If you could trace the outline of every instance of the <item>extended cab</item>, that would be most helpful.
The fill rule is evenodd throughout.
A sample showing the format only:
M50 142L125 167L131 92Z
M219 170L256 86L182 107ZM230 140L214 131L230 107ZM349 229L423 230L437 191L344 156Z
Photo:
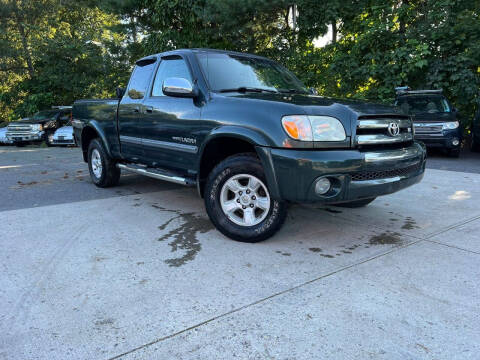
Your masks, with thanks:
M119 180L121 169L185 185L195 186L204 198L207 212L214 225L225 235L236 240L251 242L263 240L274 234L285 220L288 202L315 202L353 207L365 206L378 196L392 193L419 182L424 175L426 151L424 145L414 141L411 119L393 107L354 101L335 100L314 95L289 71L269 59L249 54L203 49L187 49L152 55L137 61L126 91L119 89L116 100L77 100L73 107L74 132L89 168L92 181L99 187L114 186Z

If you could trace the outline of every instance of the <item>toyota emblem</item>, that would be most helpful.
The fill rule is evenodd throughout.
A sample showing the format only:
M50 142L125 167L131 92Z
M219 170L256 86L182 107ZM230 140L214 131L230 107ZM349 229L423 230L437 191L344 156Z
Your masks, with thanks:
M400 130L398 123L394 122L391 122L388 127L388 131L391 136L397 136L399 134Z

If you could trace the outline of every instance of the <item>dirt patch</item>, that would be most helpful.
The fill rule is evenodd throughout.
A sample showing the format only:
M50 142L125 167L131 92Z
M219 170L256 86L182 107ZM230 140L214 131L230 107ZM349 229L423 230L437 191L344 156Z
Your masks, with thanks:
M115 320L111 318L106 318L108 319L97 320L95 323L96 326L101 326L110 325L114 324Z
M323 249L319 248L313 247L315 248L309 248L309 251L316 253L322 252L322 250Z
M396 232L387 232L389 231L376 235L375 235L371 237L368 243L372 245L389 245L387 244L396 245L404 243L402 242L404 241L400 238L401 234Z
M407 217L405 221L403 227L402 225L402 229L407 230L411 230L420 228L421 227L417 226L416 222L413 218L409 217Z
M291 256L291 253L285 252L283 252L278 250L275 252L284 256Z
M197 238L197 233L206 233L214 228L213 224L207 219L199 216L193 213L183 213L178 210L169 210L155 204L151 206L164 212L169 212L176 215L158 227L160 231L165 231L169 225L177 219L181 224L170 230L158 239L158 241L171 240L168 244L171 248L171 252L176 252L180 250L184 251L183 255L179 257L167 259L163 261L171 267L179 267L195 259L196 256L201 249L201 245Z

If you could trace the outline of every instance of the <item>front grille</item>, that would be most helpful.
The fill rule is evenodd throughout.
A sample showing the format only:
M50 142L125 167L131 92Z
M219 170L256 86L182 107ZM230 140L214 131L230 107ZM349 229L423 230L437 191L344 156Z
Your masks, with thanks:
M74 143L74 140L72 139L53 139L54 144L55 143L64 144L69 144Z
M32 131L32 129L31 125L16 124L12 124L7 127L7 131L10 132L28 132Z
M397 145L403 146L413 140L412 125L411 119L409 117L400 115L371 115L359 117L356 130L355 145L359 147L375 147L388 145L392 145L395 147ZM389 127L395 127L398 129L398 133L390 132Z
M415 129L415 134L422 135L433 135L442 136L443 134L443 124L432 124L416 123L415 125L414 123Z
M407 175L416 172L420 170L421 163L418 163L407 167L396 169L380 171L367 171L354 173L351 175L352 181L365 181L370 180L383 179Z

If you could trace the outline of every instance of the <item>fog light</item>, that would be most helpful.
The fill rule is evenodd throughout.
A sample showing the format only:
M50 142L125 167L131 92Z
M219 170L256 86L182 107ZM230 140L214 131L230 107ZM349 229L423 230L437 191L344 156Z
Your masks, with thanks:
M329 191L331 187L331 183L329 179L327 178L322 178L318 179L315 185L315 192L319 195L323 195L327 193Z
M459 139L455 138L452 140L452 145L454 146L458 146L459 144Z

